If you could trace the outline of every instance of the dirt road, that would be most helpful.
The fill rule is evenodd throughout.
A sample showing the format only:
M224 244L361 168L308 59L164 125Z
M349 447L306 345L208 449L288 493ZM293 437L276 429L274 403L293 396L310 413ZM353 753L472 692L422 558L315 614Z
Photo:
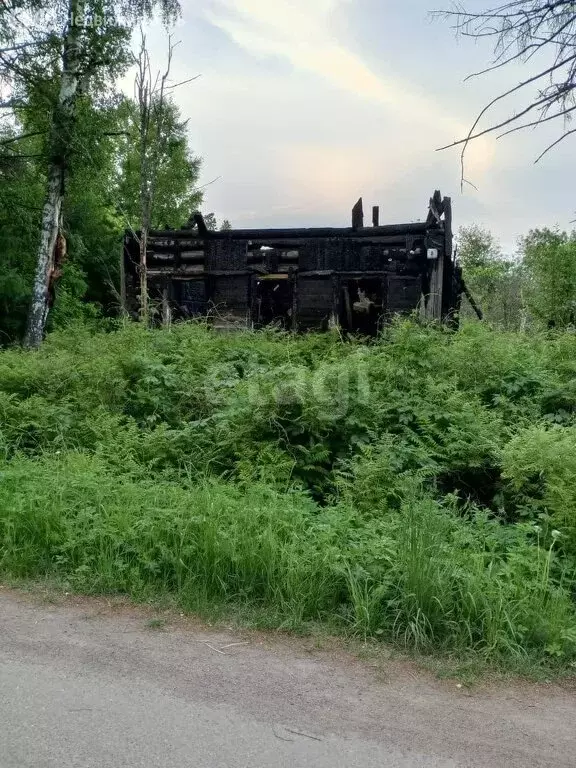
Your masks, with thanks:
M214 631L183 619L162 627L142 610L111 606L102 601L69 599L59 604L44 604L36 598L0 589L0 768L274 768L278 767L357 768L456 768L573 767L576 763L576 697L567 689L521 685L492 690L469 691L452 681L440 683L406 665L391 661L378 671L343 652L317 650L312 640L267 639L261 635Z

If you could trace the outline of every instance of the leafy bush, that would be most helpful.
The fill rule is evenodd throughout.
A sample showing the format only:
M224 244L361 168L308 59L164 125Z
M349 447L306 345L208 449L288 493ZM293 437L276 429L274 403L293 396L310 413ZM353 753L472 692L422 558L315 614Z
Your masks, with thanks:
M323 619L363 635L384 636L413 647L453 651L474 650L492 658L574 658L576 612L571 599L576 573L576 420L576 335L570 332L529 335L494 332L480 325L464 326L457 334L401 320L370 344L344 343L333 334L296 336L271 331L219 335L201 323L175 325L169 332L127 324L105 333L85 325L51 335L40 351L4 350L0 356L0 569L19 576L55 575L86 591L126 591L138 598L169 590L187 608L220 601L256 607L276 627Z
M0 567L22 577L48 573L66 578L74 588L91 592L123 591L140 598L155 592L172 591L188 608L219 600L258 605L274 613L281 625L296 626L307 620L329 619L360 633L396 638L409 647L459 649L472 647L491 657L554 653L570 658L576 653L576 617L567 594L560 586L561 570L552 549L546 551L533 542L531 527L504 528L481 513L464 522L450 501L440 504L412 489L399 510L370 520L347 505L319 508L302 492L279 493L257 483L244 490L216 480L187 484L133 478L110 471L105 462L84 454L69 453L55 457L16 460L2 467L0 535L1 548Z
M542 524L548 537L552 537L552 531L557 530L565 540L559 544L576 555L576 427L534 427L520 432L505 447L503 453L503 475L508 480L513 502L519 515L537 520Z

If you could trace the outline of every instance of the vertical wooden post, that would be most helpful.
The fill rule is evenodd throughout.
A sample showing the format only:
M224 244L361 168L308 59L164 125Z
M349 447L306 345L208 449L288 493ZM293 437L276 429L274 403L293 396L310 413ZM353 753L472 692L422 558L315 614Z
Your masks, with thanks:
M446 246L445 251L447 259L452 259L453 253L453 243L452 220L452 202L450 197L445 197L443 201L445 235Z
M431 241L434 245L429 249L436 251L436 257L429 260L429 286L425 313L427 318L441 323L450 309L446 304L448 297L445 285L452 275L452 221L451 198L442 198L440 191L436 190L430 202L427 224L430 228L429 235L433 234Z
M428 303L428 318L437 321L442 321L442 303L443 293L444 271L444 255L439 253L437 258L433 263L430 280L430 293Z
M379 224L379 206L373 206L373 226L378 228Z
M355 229L359 229L363 228L364 217L363 210L363 201L361 197L355 205L352 210L352 227Z
M331 277L332 291L332 311L329 320L329 329L339 329L340 325L339 321L340 307L340 281L339 276L334 272Z
M170 328L172 320L172 310L169 299L169 283L167 282L163 284L162 293L162 323L165 328Z
M147 239L148 235L146 225L140 233L140 256L139 260L140 310L140 320L146 325L148 325L149 319L148 285L147 272Z
M126 318L128 314L127 307L126 273L126 252L128 236L125 234L124 243L120 256L120 299L121 305L120 310L122 318Z
M452 219L452 202L450 197L443 197L442 206L444 218L445 244L444 257L444 268L441 309L441 320L443 321L449 317L453 318L454 313L458 311L459 302L454 295L454 268L453 257L454 253L453 244Z
M298 310L299 306L298 285L298 273L291 267L290 278L292 288L292 307L291 330L296 333L298 329Z

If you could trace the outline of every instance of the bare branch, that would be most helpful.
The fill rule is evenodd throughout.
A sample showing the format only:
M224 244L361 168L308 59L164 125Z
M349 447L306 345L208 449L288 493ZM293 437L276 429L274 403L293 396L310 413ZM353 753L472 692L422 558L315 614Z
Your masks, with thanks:
M213 184L222 178L221 174L213 179L209 182L197 188L197 191L200 191Z
M574 20L571 20L562 27L547 38L543 38L536 42L525 45L515 54L501 61L501 57L497 57L496 62L491 66L477 72L469 75L465 78L465 82L469 80L483 75L504 67L509 64L526 56L531 57L546 45L552 42L561 32L572 24ZM505 50L507 50L515 43L512 40Z
M516 132L541 125L543 123L558 119L563 117L566 121L571 118L566 117L572 112L576 110L576 106L570 108L546 117L542 117L535 121L518 126L515 127L495 137L499 139Z
M203 76L200 74L197 75L181 82L171 85L166 86L166 90L170 89L174 89L194 81L198 79Z
M469 12L459 5L453 10L434 13L455 21L453 27L460 36L491 39L494 43L494 58L489 66L468 76L466 80L501 69L515 62L535 62L535 55L551 55L551 65L535 72L521 82L492 99L479 113L466 136L440 149L461 146L461 185L468 183L465 177L465 158L469 144L476 139L503 129L498 138L561 118L567 120L576 108L576 4L571 0L511 0L478 12ZM519 93L525 94L532 85L537 85L537 91L526 99L525 105L505 119L480 131L480 122L494 106ZM550 150L575 131L565 131L558 141L554 142L537 158L536 163ZM538 110L538 118L518 125L524 116ZM539 85L543 79L549 80L545 86Z
M477 133L473 132L486 112L499 101L505 98L518 90L518 86L495 98L484 108L476 119L471 130L466 138L454 141L450 144L439 148L437 151L443 151L450 148L464 144L466 146L473 140L496 131L505 126L516 121L533 110L548 103L552 103L559 97L555 96L546 96L534 102L522 111L503 121ZM572 91L576 88L576 84L567 86L566 90Z
M146 323L148 318L147 275L146 249L148 232L150 228L160 160L167 143L165 127L166 111L166 92L170 88L168 84L174 51L178 44L173 42L172 35L168 39L168 51L166 67L163 73L157 72L153 79L145 35L141 29L141 47L136 61L137 67L135 87L139 113L141 227L140 248L140 309L141 319Z
M11 46L10 47L0 48L0 54L10 53L19 51L24 50L28 48L40 45L47 42L47 38L42 38L44 39L35 40Z
M561 137L551 144L539 155L535 161L536 165L546 154L563 141L569 136L576 133L576 129L572 129L564 133Z

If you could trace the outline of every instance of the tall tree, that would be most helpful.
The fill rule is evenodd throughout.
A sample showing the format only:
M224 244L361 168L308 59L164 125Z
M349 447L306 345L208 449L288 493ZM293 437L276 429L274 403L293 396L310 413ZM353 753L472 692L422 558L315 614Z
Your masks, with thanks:
M179 12L178 0L125 0L119 3L112 0L54 0L47 9L36 0L9 0L1 5L0 20L3 30L4 48L0 50L0 76L10 83L12 97L5 106L19 106L22 93L34 88L36 83L45 79L42 62L55 70L56 94L45 93L50 108L46 152L46 190L41 220L41 230L37 252L34 285L25 341L28 346L37 347L42 340L48 314L50 281L55 269L55 255L67 182L75 155L83 150L75 141L76 116L78 105L84 94L104 88L129 66L130 60L130 30L135 21L149 17L158 7L167 21Z
M136 66L134 111L132 109L133 126L131 137L137 149L138 160L140 267L140 313L142 321L148 322L147 248L148 236L154 210L158 215L159 209L155 204L160 181L174 186L175 193L183 194L188 198L197 196L191 185L196 180L198 173L198 161L188 155L185 132L186 122L180 121L177 108L170 98L170 91L184 83L170 84L169 80L174 50L178 44L174 44L171 37L168 38L168 53L165 71L154 73L146 43L146 38L142 31L140 49L135 61ZM165 219L168 211L164 207ZM177 183L184 180L184 186ZM189 82L197 78L190 78Z
M466 285L481 306L485 319L501 327L512 330L522 328L524 319L523 282L524 276L523 265L519 260L507 257L502 252L500 245L492 233L486 229L477 225L460 228L458 235L458 255ZM467 313L465 303L462 314L473 316L473 312Z
M178 108L172 99L167 99L164 105L163 129L164 139L161 146L157 146L155 191L150 218L151 228L178 228L188 220L190 213L198 208L202 200L202 194L197 185L202 161L190 149L186 127L188 122L182 119ZM132 99L124 99L119 108L118 131L122 133L118 138L118 161L119 179L115 194L128 226L136 230L140 228L141 220L140 189L140 176L139 111L138 106ZM152 144L156 143L155 128L150 137Z
M548 327L561 328L576 324L576 233L568 234L564 232L543 229L532 231L521 240L521 249L529 279L527 294L527 301L530 309L535 318Z
M470 142L484 135L496 133L499 138L550 122L556 122L562 126L557 139L545 146L536 159L536 163L554 147L576 132L569 124L576 108L576 4L571 0L510 0L482 10L468 10L461 3L455 11L440 12L444 16L453 21L456 31L464 37L481 38L493 42L494 57L491 62L479 72L472 74L471 78L504 68L515 62L522 62L526 75L514 86L498 94L481 110L467 135L445 147L462 146L462 181L465 182L465 154ZM489 118L493 108L510 102L511 113L503 119L494 121L483 127L483 118ZM522 106L517 108L519 98Z

